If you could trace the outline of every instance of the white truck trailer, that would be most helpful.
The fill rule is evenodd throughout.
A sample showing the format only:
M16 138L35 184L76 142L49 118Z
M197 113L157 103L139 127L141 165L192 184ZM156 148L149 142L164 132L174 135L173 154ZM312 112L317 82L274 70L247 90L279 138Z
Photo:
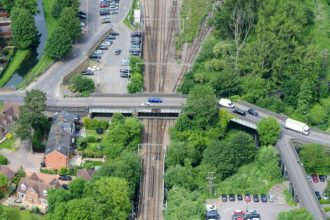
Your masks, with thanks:
M308 135L309 133L309 128L310 130L309 126L302 122L298 121L288 118L285 122L285 127L288 129L301 133L305 135Z

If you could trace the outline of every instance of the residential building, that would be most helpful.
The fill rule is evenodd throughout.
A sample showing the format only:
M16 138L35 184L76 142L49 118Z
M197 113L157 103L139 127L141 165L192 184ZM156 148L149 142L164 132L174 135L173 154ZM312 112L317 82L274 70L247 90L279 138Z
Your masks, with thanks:
M34 173L30 174L27 173L27 177L23 178L20 182L17 188L17 190L18 198L22 200L22 202L25 202L31 205L39 205L47 207L48 205L47 199L48 191L49 189L62 187L59 181L53 175L43 174L33 172Z
M0 139L2 139L9 131L12 124L18 119L19 115L19 105L16 104L12 102L5 100L3 104L3 110L0 114Z
M71 152L71 146L74 142L75 139L74 134L75 126L74 119L74 115L65 111L63 111L53 116L53 122L49 133L47 146L45 152L44 161L45 167L53 169L59 169L67 167L70 158Z
M77 171L77 177L80 177L86 180L86 181L90 181L92 178L92 176L95 172L95 170L89 169L81 169Z
M8 185L10 185L15 175L15 172L8 167L4 166L0 166L0 173L6 176L8 180Z

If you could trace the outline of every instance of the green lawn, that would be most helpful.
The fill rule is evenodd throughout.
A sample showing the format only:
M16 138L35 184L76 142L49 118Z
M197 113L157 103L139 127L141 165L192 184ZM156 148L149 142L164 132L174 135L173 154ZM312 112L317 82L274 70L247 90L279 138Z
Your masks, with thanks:
M9 62L8 66L5 70L5 71L1 76L0 83L0 87L3 87L6 83L20 66L25 59L28 55L29 54L29 50L17 50L14 55L10 62Z
M17 87L19 88L23 88L27 86L34 78L38 76L52 64L53 60L50 58L44 53L35 67L30 70L27 74L23 80ZM57 20L55 19L51 16L51 12L52 6L54 2L53 0L43 0L43 4L44 12L47 26L48 38L57 26Z
M8 139L3 142L0 144L0 148L13 149L13 146L15 141L12 137L12 139Z
M28 211L23 210L25 211L20 210L17 208L10 207L1 205L3 208L7 213L10 220L28 220L32 219L37 220L43 220L47 218L44 216L32 214Z
M97 134L96 131L97 130L90 130L86 129L85 132L86 132L86 136L94 136L98 138L98 137L103 138L105 136L106 132L105 130L104 133L101 135Z

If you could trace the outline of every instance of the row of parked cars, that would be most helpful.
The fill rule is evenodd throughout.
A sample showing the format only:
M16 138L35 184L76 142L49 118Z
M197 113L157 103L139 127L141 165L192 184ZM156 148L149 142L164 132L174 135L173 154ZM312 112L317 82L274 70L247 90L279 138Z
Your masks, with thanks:
M131 55L137 56L141 56L142 51L142 47L143 33L139 31L138 31L131 33L131 44L130 49L129 51Z
M259 197L259 194L253 194L253 196L250 195L252 194L246 193L245 193L244 197L244 201L247 202L251 202L253 198L254 203L255 202L259 202L260 200L265 203L268 201L269 202L274 202L274 196L272 195L261 194ZM220 198L222 202L232 201L232 202L236 200L236 198L235 194L232 193L227 196L227 194L222 194ZM237 199L238 201L242 201L243 199L243 195L241 194L237 194Z
M100 7L99 11L101 18L101 22L104 23L111 23L111 20L110 15L117 14L119 14L119 6L120 0L100 0L99 7Z
M121 61L120 76L120 77L125 78L130 78L130 76L131 68L129 64L129 60L128 59L124 59Z
M112 45L115 40L118 35L119 37L119 33L114 31L110 33L97 48L91 55L90 58L91 60L99 62L98 61L101 59L104 52L102 51L107 50ZM115 51L115 55L120 55L121 51L120 49L116 49Z
M232 220L260 220L261 218L259 213L255 210L249 210L245 211L239 210L235 210L233 215L232 216Z

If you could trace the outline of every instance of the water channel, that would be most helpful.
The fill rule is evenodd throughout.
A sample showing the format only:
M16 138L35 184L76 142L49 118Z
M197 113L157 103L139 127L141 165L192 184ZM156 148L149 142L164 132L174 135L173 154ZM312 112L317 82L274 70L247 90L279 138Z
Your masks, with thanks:
M22 81L24 77L38 62L42 55L44 51L47 38L47 26L46 24L44 12L42 4L42 0L37 0L39 13L38 12L35 16L35 24L40 36L39 38L39 42L38 46L36 50L30 52L30 53L26 59L16 71L4 86L4 87L9 88L14 87Z

